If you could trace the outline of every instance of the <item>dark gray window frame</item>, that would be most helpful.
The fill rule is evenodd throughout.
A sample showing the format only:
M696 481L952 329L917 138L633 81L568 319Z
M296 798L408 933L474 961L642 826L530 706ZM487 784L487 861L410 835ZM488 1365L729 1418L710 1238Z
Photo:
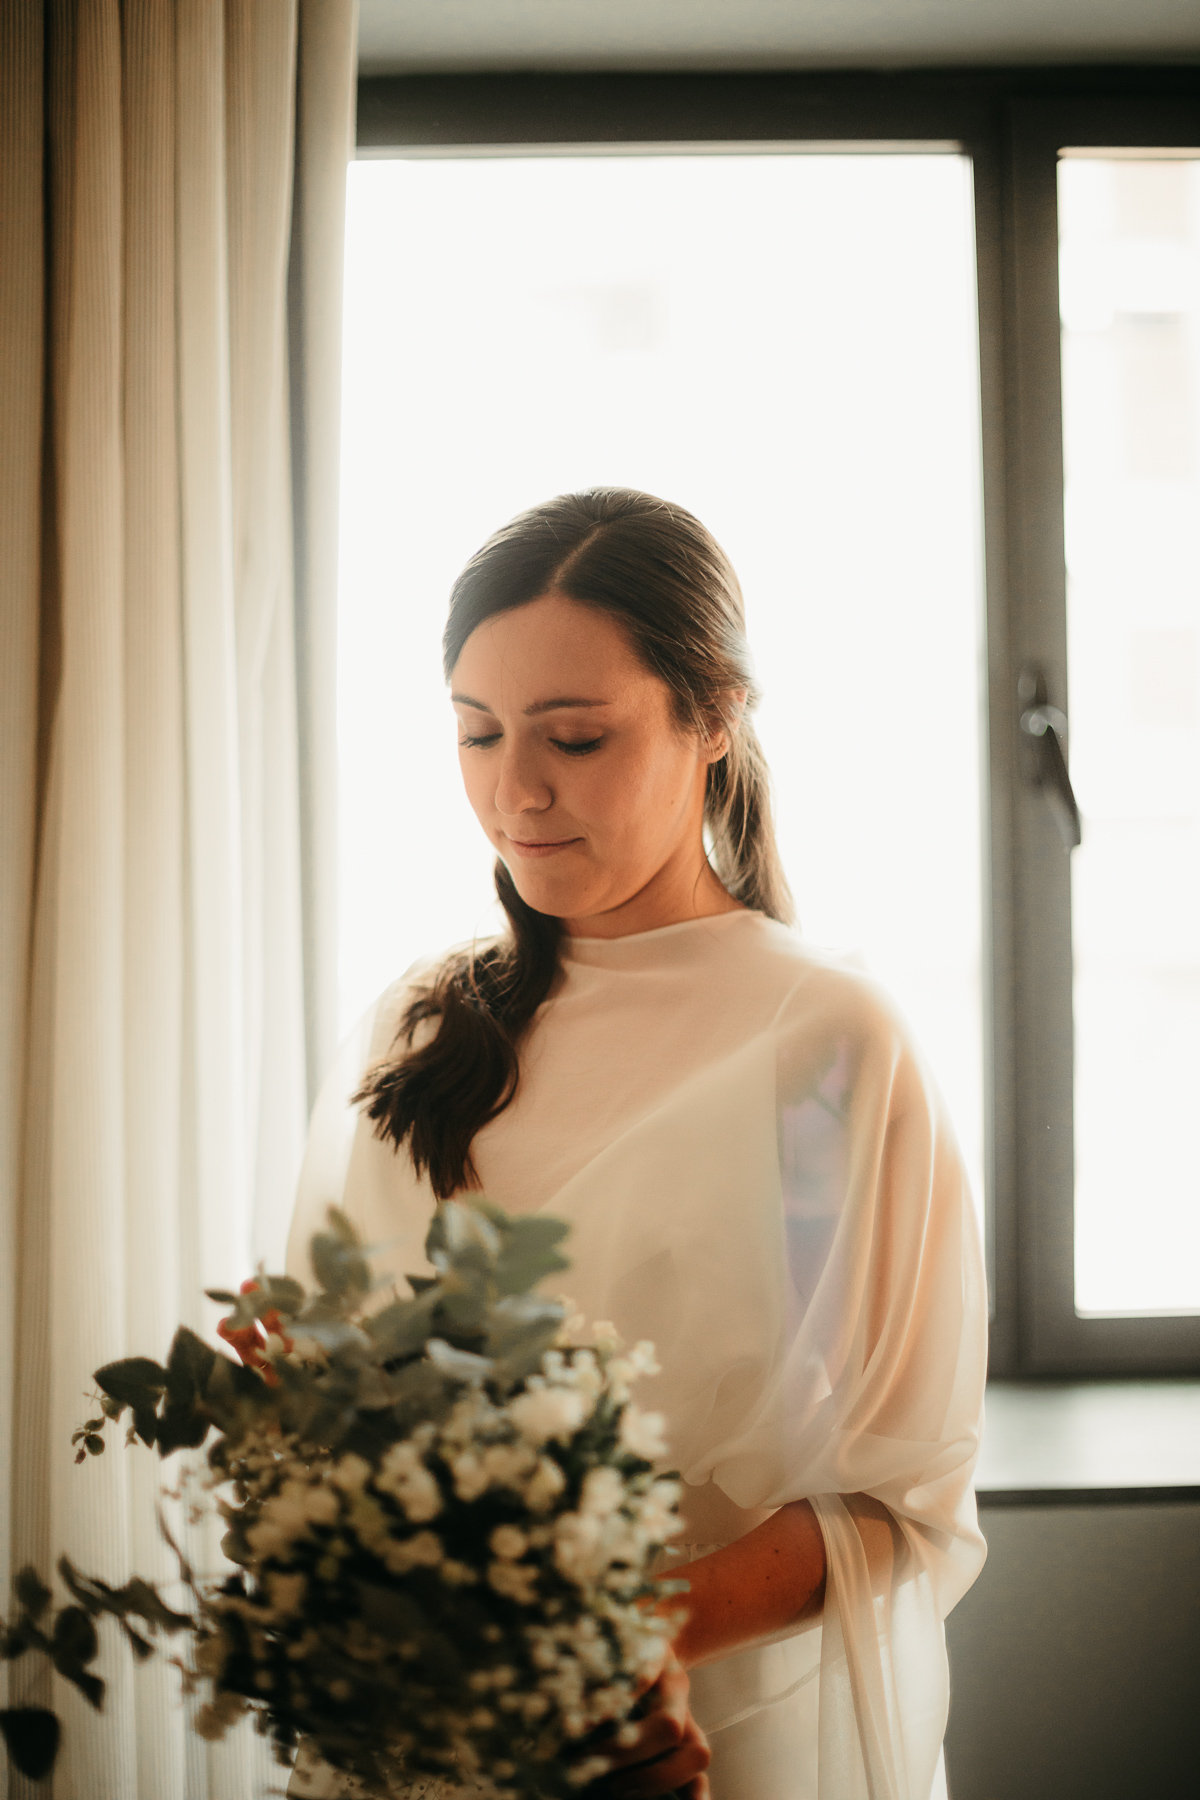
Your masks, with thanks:
M988 1258L993 1302L991 1370L994 1375L1175 1374L1200 1371L1200 1317L1079 1319L1073 1307L1073 1183L1070 865L1043 796L1025 782L1019 750L1017 676L1030 661L1045 669L1053 702L1067 709L1057 257L1057 152L1066 146L1200 145L1200 67L1184 66L880 73L426 75L364 78L359 85L359 155L501 153L521 147L615 150L622 146L955 145L971 156L974 172L979 318L986 610L985 909Z

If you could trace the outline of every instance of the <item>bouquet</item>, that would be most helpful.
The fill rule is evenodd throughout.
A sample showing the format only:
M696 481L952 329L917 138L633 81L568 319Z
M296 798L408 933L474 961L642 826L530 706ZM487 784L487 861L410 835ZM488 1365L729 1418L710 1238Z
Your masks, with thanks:
M150 1654L159 1635L187 1636L190 1653L178 1660L200 1734L215 1739L248 1712L287 1765L302 1744L358 1793L383 1796L432 1779L498 1800L561 1800L607 1770L605 1744L632 1742L637 1698L658 1672L671 1622L651 1603L686 1584L650 1581L651 1560L677 1531L677 1483L654 1472L665 1453L661 1419L631 1402L631 1384L657 1367L649 1343L624 1350L610 1325L595 1325L587 1342L564 1302L537 1293L537 1282L567 1265L558 1248L568 1228L544 1216L512 1218L482 1200L440 1205L426 1241L434 1277L409 1277L410 1295L381 1296L353 1226L336 1208L310 1246L317 1290L262 1271L239 1292L209 1291L231 1309L217 1329L238 1362L181 1327L165 1364L137 1357L96 1370L100 1411L77 1431L78 1460L103 1452L108 1423L128 1417L127 1439L170 1453L207 1444L200 1503L220 1509L229 1574L200 1578L172 1538L191 1603L179 1612L139 1578L118 1589L58 1564L71 1601L55 1614L49 1589L27 1568L17 1580L18 1613L0 1632L2 1657L40 1651L99 1708L97 1618L113 1615L138 1657ZM48 1773L59 1745L59 1721L46 1709L24 1707L0 1715L11 1759L33 1778Z

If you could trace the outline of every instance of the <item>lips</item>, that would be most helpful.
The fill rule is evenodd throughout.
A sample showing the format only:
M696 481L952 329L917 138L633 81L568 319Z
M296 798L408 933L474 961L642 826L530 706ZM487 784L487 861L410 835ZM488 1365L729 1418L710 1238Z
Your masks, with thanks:
M508 843L516 856L528 859L537 859L549 857L583 840L577 837L546 841L530 840L520 840L506 835Z

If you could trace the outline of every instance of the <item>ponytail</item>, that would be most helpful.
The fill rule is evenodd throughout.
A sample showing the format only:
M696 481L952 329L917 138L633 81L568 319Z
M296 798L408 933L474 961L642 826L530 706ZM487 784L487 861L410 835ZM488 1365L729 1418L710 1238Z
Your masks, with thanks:
M497 860L494 884L508 918L509 934L494 946L452 954L407 1007L390 1060L370 1071L354 1098L377 1126L377 1135L401 1147L406 1143L417 1174L426 1173L439 1200L479 1184L470 1148L476 1132L506 1108L517 1089L519 1039L551 988L557 969L561 925L556 918L536 912L521 899L504 864ZM441 1023L431 1038L417 1049L412 1044L420 1026L436 1017Z
M712 841L710 860L719 879L731 895L747 907L788 925L794 918L793 901L775 841L770 792L769 769L754 727L744 715L731 734L729 754L710 766L704 816Z
M768 766L748 716L759 698L750 667L740 587L725 554L698 520L682 508L632 490L598 489L553 500L513 519L475 554L455 584L442 647L447 681L468 638L483 621L554 591L609 613L620 622L641 659L670 689L679 726L709 739L725 732L730 748L709 770L704 813L714 871L735 900L785 924L792 921L792 901L773 835ZM369 1072L354 1100L364 1107L379 1136L407 1151L440 1200L479 1183L470 1148L478 1131L506 1109L518 1088L520 1041L553 986L558 969L561 922L526 905L502 861L494 877L509 929L497 944L449 956L407 1007L389 1057ZM418 1044L419 1029L436 1019L437 1029Z

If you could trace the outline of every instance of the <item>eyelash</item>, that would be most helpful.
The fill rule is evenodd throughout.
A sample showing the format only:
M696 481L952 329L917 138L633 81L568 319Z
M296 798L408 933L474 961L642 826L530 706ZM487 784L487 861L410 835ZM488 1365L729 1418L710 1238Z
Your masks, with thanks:
M550 740L555 746L569 756L584 756L599 748L602 738L580 742L568 742L560 740ZM476 749L490 747L499 741L500 733L478 736L465 735L459 739L460 747Z

